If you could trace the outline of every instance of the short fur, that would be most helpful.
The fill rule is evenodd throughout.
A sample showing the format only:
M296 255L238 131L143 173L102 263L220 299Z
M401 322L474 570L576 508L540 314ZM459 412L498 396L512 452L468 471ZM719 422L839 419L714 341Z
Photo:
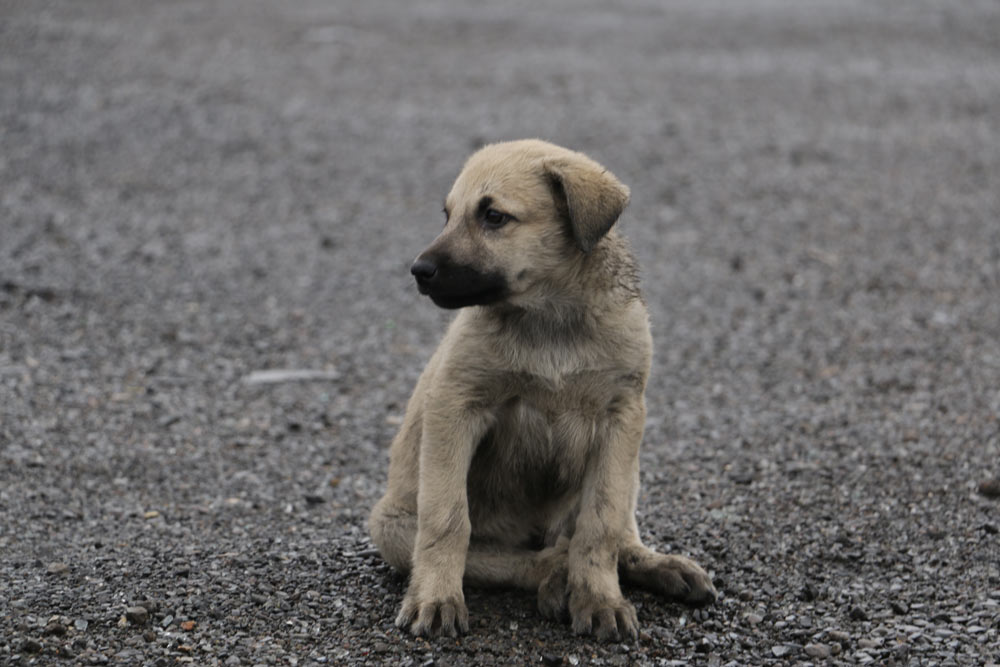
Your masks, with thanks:
M644 395L652 349L647 312L640 295L635 261L625 242L612 227L628 202L629 192L611 173L584 155L536 139L488 145L469 158L446 200L447 225L412 267L422 292L444 307L462 307L418 381L391 449L388 489L371 514L371 537L387 562L411 578L396 624L418 634L454 634L469 629L462 584L513 586L537 591L539 608L547 617L569 618L576 633L595 633L599 639L637 637L636 609L622 595L618 579L694 604L714 600L716 593L708 574L688 557L658 554L641 544L634 516L638 491L638 453L644 427Z

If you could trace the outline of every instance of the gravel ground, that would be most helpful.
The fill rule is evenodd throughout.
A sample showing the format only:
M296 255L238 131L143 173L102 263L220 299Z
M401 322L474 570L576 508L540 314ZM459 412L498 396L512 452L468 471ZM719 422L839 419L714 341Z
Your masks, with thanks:
M1000 491L1000 335L1000 6L993 0L953 2L840 0L521 2L517 11L445 0L257 1L0 0L0 661L12 664L652 664L868 663L981 665L1000 662ZM651 546L690 554L712 571L723 597L711 608L695 611L631 590L644 631L635 644L601 645L538 617L531 594L468 590L472 632L458 640L412 640L392 625L406 583L379 559L366 534L366 515L384 488L388 446L412 385L448 319L412 286L407 264L441 227L440 202L466 155L483 141L538 136L591 153L631 186L634 200L622 223L640 258L656 344L643 463L640 527ZM322 371L309 381L269 382L251 373L271 368Z

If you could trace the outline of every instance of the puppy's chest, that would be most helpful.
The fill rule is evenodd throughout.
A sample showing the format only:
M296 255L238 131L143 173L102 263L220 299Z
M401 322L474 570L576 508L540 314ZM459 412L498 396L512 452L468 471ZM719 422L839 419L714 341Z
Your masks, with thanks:
M492 456L501 459L506 469L517 469L524 473L540 469L557 472L559 477L574 476L576 467L584 465L592 447L597 443L607 421L607 409L612 400L605 383L597 373L580 373L555 382L537 377L521 378L513 385L510 393L496 409L494 426L488 437Z

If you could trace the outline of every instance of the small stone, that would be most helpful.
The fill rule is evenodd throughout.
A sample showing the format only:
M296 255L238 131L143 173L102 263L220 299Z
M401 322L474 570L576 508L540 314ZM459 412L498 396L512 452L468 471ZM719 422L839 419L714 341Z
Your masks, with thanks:
M1000 478L994 478L992 479L986 480L980 483L978 489L979 493L985 497L995 499L1000 497Z
M909 610L907 606L904 602L898 601L893 601L889 604L893 612L898 615L903 615L907 614Z
M832 653L831 648L823 644L812 643L807 645L803 648L806 654L813 658L822 659L830 657Z
M160 623L161 627L165 629L173 623L174 619L173 615L167 615L162 619Z
M739 593L739 598L741 601L748 602L753 600L754 596L753 592L748 590L744 590Z
M851 620L862 622L868 620L868 615L862 608L858 607L852 607L849 613Z
M180 628L185 631L189 631L193 630L196 626L196 622L191 620L187 620L189 621L184 621L180 623Z
M144 512L144 518L148 520L156 518L160 516L160 512L155 510L152 510Z
M60 562L53 562L46 567L46 572L51 575L62 575L68 573L70 569L68 565L64 563Z
M168 428L182 419L180 415L172 414L168 414L170 415L165 415L159 418L157 421L158 426L162 428Z
M89 622L85 619L78 619L74 621L74 627L76 630L81 632L86 631L89 626Z
M879 640L867 638L863 638L858 641L857 644L860 649L874 649L879 647L881 643Z
M134 625L144 625L148 620L149 614L146 608L141 606L136 606L132 607L128 607L125 612L125 618Z
M62 624L58 622L54 622L47 624L42 633L47 636L62 636L66 634L67 628Z
M814 585L810 583L806 583L801 590L799 594L799 598L804 601L809 602L816 600L819 594L818 591Z
M780 658L790 654L791 650L788 646L784 645L777 645L772 647L771 651L774 656Z
M42 648L42 644L38 641L31 638L27 638L21 643L20 650L26 653L32 653L32 654L41 652Z
M840 654L843 649L842 645L838 642L832 642L830 645L830 652L832 656L836 656Z
M305 494L304 497L305 500L308 505L317 505L325 503L326 499L321 495L312 493L313 494Z
M232 655L227 658L224 664L228 667L238 667L241 665L241 661L238 656Z
M752 613L747 615L747 621L752 625L757 625L761 623L764 619L762 615L756 613Z
M849 634L846 632L838 630L832 630L827 633L827 637L831 640L841 643L842 645L846 645L849 641Z
M147 643L151 643L156 641L157 637L156 633L152 630L148 630L143 633L143 638Z

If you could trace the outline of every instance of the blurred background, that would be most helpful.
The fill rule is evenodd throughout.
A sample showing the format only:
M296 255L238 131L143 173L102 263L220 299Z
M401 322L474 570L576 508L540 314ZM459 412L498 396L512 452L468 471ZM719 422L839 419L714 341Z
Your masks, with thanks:
M862 2L822 0L545 2L235 1L2 0L0 12L0 601L0 656L27 661L59 655L127 662L190 657L200 664L341 660L517 660L758 662L839 656L858 661L1000 661L1000 564L994 480L1000 455L1000 9L995 0ZM631 653L582 643L536 615L530 595L470 592L473 634L458 645L415 643L391 627L403 585L374 555L364 527L367 513L384 488L387 451L413 384L450 317L416 294L407 266L442 226L441 201L468 154L485 142L536 136L588 153L632 187L632 203L620 223L640 259L655 343L639 522L651 546L692 554L711 568L726 596L703 616L634 592L646 634ZM121 614L141 603L151 615L141 628ZM296 374L267 378L260 370L315 371L310 382Z

